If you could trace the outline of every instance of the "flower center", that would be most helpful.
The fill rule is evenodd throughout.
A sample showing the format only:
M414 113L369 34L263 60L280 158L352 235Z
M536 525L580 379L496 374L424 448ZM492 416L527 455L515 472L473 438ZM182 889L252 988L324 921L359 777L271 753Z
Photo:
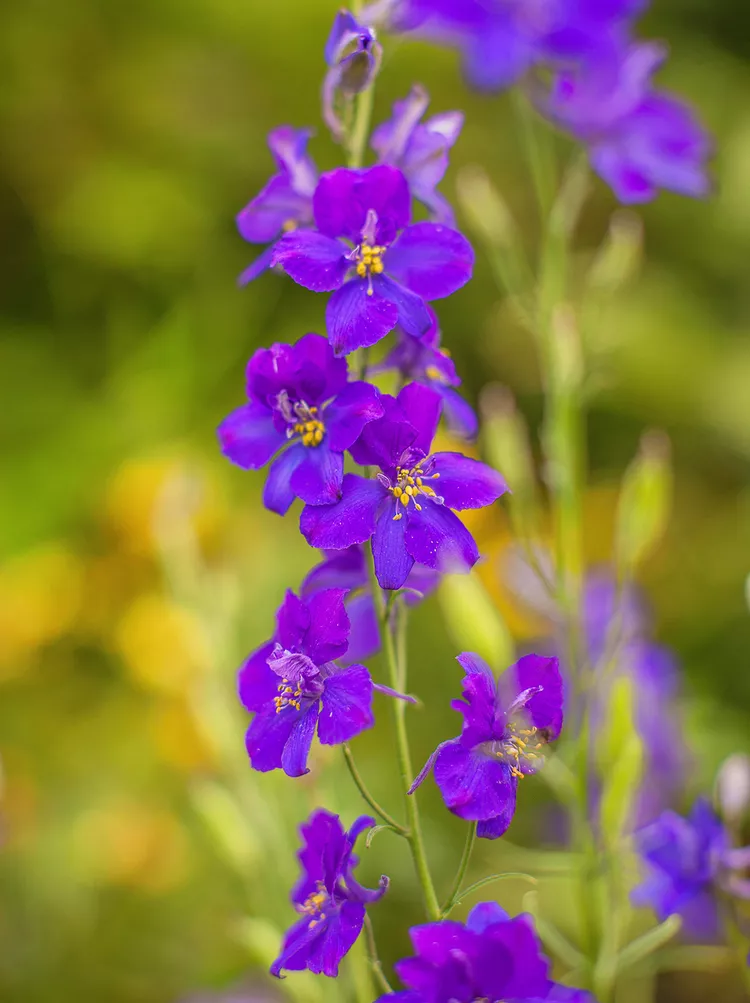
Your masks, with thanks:
M438 479L440 473L426 474L421 464L410 469L403 467L397 468L397 481L395 485L388 484L388 489L394 496L398 504L402 505L406 509L412 501L416 510L420 512L422 507L417 500L420 495L429 497L438 498L434 489L424 481ZM403 514L399 509L394 517L395 521L400 520Z
M309 927L311 928L321 921L325 919L325 914L322 910L329 898L329 896L322 882L318 882L316 891L310 894L303 904L297 907L299 912L310 917Z
M275 713L279 713L289 705L299 712L300 709L300 700L302 695L301 680L293 684L287 679L283 678L279 684L277 695L274 699Z
M545 729L539 729L533 726L525 727L519 725L515 722L510 722L502 739L486 743L484 752L509 764L512 775L520 780L526 775L520 767L525 764L533 771L539 766L539 762L543 757L540 751L549 739Z
M325 425L319 414L319 409L315 406L310 406L304 401L298 401L293 404L287 399L281 401L281 394L277 403L284 418L289 424L286 432L288 439L298 435L305 447L318 447L325 437Z

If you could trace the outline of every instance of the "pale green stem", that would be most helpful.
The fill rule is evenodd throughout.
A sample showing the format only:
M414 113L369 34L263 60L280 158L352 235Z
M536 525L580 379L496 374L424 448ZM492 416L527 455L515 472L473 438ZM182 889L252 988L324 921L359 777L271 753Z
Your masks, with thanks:
M407 795L414 775L411 759L405 716L407 705L405 701L394 699L392 703L396 736L396 750L402 786L404 793L408 827L407 838L418 880L422 891L426 913L429 920L436 921L441 918L441 909L437 898L428 863L423 840L416 794ZM405 691L406 681L406 664L399 668L391 616L393 605L393 595L386 601L375 574L372 550L370 545L367 549L372 593L378 610L385 657L388 670L388 683L393 689Z
M396 832L403 836L407 835L407 830L386 811L380 805L368 790L360 774L348 745L344 744L342 748L345 761L354 782L364 800L381 819Z
M451 910L455 904L461 892L462 885L468 868L476 836L477 823L473 821L469 825L462 855L456 875L450 892L442 909L442 914L447 915Z
M379 957L372 924L369 915L365 914L364 924L367 948L373 975L377 984L382 991L389 994L394 992L383 971L382 964Z

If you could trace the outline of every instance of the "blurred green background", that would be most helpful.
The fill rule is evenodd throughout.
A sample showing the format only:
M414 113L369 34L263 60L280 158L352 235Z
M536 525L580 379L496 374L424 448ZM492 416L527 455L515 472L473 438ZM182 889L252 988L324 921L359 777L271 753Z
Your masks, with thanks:
M296 824L317 803L341 811L347 821L360 809L334 754L316 751L313 774L298 782L250 773L243 750L244 715L234 702L234 672L244 655L272 632L272 615L286 587L296 587L313 560L291 517L284 522L260 507L261 477L233 469L218 455L214 426L243 399L245 361L256 347L323 328L323 300L271 274L241 291L234 279L257 252L236 235L233 217L272 173L265 135L277 123L319 127L312 152L322 170L336 165L338 153L318 124L322 48L336 5L328 0L149 0L7 0L0 8L0 369L2 468L0 482L0 756L2 763L0 875L0 999L14 1003L61 1002L164 1003L229 986L316 1002L345 997L351 988L302 977L272 988L262 974L292 913L285 896L296 875ZM695 790L706 788L725 753L748 746L750 621L743 590L750 563L750 9L740 0L656 0L642 31L668 40L673 53L662 79L693 102L717 140L715 196L701 205L666 195L644 210L646 261L639 278L605 313L597 330L589 425L591 477L585 514L590 560L607 559L618 480L646 427L664 428L674 442L675 509L667 539L643 574L657 611L657 636L677 649L685 670ZM459 166L482 162L515 213L529 248L538 236L532 195L509 96L487 99L465 92L454 55L415 43L388 44L376 100L376 122L416 79L431 91L434 111L464 107L468 120L443 189L452 198ZM501 302L481 256L473 283L440 309L444 335L472 400L490 379L511 386L533 428L542 414L539 381L530 341ZM411 641L413 684L430 712L414 718L416 760L456 729L449 703L459 679L436 599L416 613ZM403 920L419 920L417 896L403 848L388 834L379 836L365 864L367 879L387 868L394 886L373 917L387 960L403 951ZM508 530L499 511L476 527L488 556L481 574L521 641L539 630L499 585ZM426 787L427 833L437 872L449 881L464 832ZM385 798L393 775L387 726L357 742L359 764ZM577 236L582 268L602 239L615 205L598 183ZM526 847L550 841L531 790L510 835ZM474 870L502 870L510 850L483 844ZM525 888L502 891L514 907Z

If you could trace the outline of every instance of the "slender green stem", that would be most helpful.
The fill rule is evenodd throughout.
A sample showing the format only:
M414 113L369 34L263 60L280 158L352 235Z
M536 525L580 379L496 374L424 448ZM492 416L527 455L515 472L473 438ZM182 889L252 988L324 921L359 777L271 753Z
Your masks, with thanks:
M445 916L452 909L460 893L461 889L469 864L476 837L477 822L473 821L469 825L462 855L456 875L450 892L443 907L442 912Z
M508 872L506 873L494 874L481 879L459 892L450 908L444 912L444 918L458 905L466 898L473 893L490 884L501 881L514 879L525 881L535 886L538 884L537 880L533 877L523 872Z
M382 964L379 957L372 924L369 915L365 914L364 924L367 950L374 978L380 989L387 993L393 993L393 989L389 983L383 971Z
M345 761L354 782L364 800L383 821L402 836L408 836L408 830L399 823L383 808L370 793L365 784L357 767L350 749L345 743L342 748Z
M411 759L405 715L408 704L401 700L392 700L396 739L396 751L404 796L408 823L408 840L416 873L422 892L427 916L432 922L441 919L441 910L430 871L423 840L416 795L407 795L414 775ZM368 561L372 591L379 613L384 652L388 669L389 685L396 690L406 686L406 665L399 667L391 615L393 608L393 594L386 601L375 574L371 545L368 549Z

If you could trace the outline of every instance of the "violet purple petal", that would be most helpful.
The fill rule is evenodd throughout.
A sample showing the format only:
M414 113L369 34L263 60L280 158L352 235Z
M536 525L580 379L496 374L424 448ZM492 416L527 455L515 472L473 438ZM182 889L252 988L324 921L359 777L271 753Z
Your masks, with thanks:
M346 589L326 589L310 597L306 602L310 618L310 624L304 639L305 649L316 664L321 665L344 654L347 650L350 625L344 602Z
M421 222L407 228L387 251L384 260L388 272L414 293L429 301L449 296L468 282L472 274L474 259L473 249L465 237L457 231L433 222Z
M249 656L239 671L238 676L238 694L243 705L248 711L259 711L271 704L277 693L279 680L266 663L274 648L273 642L267 642Z
M295 282L310 290L317 292L333 291L340 288L351 265L346 246L339 241L312 230L300 230L287 233L276 243L271 265L281 267Z
M328 506L306 506L301 514L300 527L302 534L311 546L331 550L344 549L354 544L365 543L374 533L377 510L383 499L384 489L377 481L368 480L353 474L344 474L341 499L336 503Z
M350 447L359 436L367 423L383 416L384 410L378 389L367 382L352 382L346 386L326 409L324 415L327 439L331 448L338 452L342 452Z
M326 325L330 341L336 355L341 356L350 354L358 348L371 346L387 335L397 324L399 317L398 306L375 292L370 296L367 279L356 277L343 284L331 297L326 308Z
M507 815L510 805L514 805L517 779L512 776L508 764L487 755L471 751L457 741L444 745L436 758L433 770L435 779L447 806L452 812L465 819L481 821Z
M426 499L422 504L422 512L411 513L405 536L406 549L417 562L442 573L464 573L470 570L479 559L479 551L473 537L456 515L447 507Z
M432 324L432 319L424 299L403 284L396 281L387 274L372 277L373 298L377 297L386 301L397 309L398 323L408 336L419 338L429 330Z
M244 469L258 469L266 464L269 460L285 443L285 436L277 430L273 420L273 416L269 409L258 403L251 403L242 406L231 412L219 425L217 433L223 454L232 462Z
M333 450L325 439L319 446L301 447L305 452L303 459L295 467L290 478L290 487L293 493L305 503L313 505L329 504L336 501L340 493L343 477L344 462L342 454Z
M263 503L266 508L280 515L285 515L294 501L296 496L291 484L292 477L296 469L306 458L306 448L300 443L295 443L282 452L270 465L263 491Z
M321 743L328 745L340 744L348 741L363 731L373 726L374 718L372 711L373 685L369 672L363 665L354 665L326 678L321 699L321 709L318 725L318 733Z
M383 507L378 517L372 543L376 577L381 588L395 591L404 585L414 564L414 559L407 550L405 542L406 527L410 517L394 501ZM393 518L400 511L401 519Z
M297 777L309 773L307 762L318 717L319 709L319 701L315 700L306 708L302 704L302 713L298 715L290 732L282 753L281 764L284 771L289 777Z
M445 503L449 508L458 510L483 508L491 504L509 490L501 474L484 463L455 452L441 452L433 455L434 470L441 475L433 486L438 494L444 498Z

